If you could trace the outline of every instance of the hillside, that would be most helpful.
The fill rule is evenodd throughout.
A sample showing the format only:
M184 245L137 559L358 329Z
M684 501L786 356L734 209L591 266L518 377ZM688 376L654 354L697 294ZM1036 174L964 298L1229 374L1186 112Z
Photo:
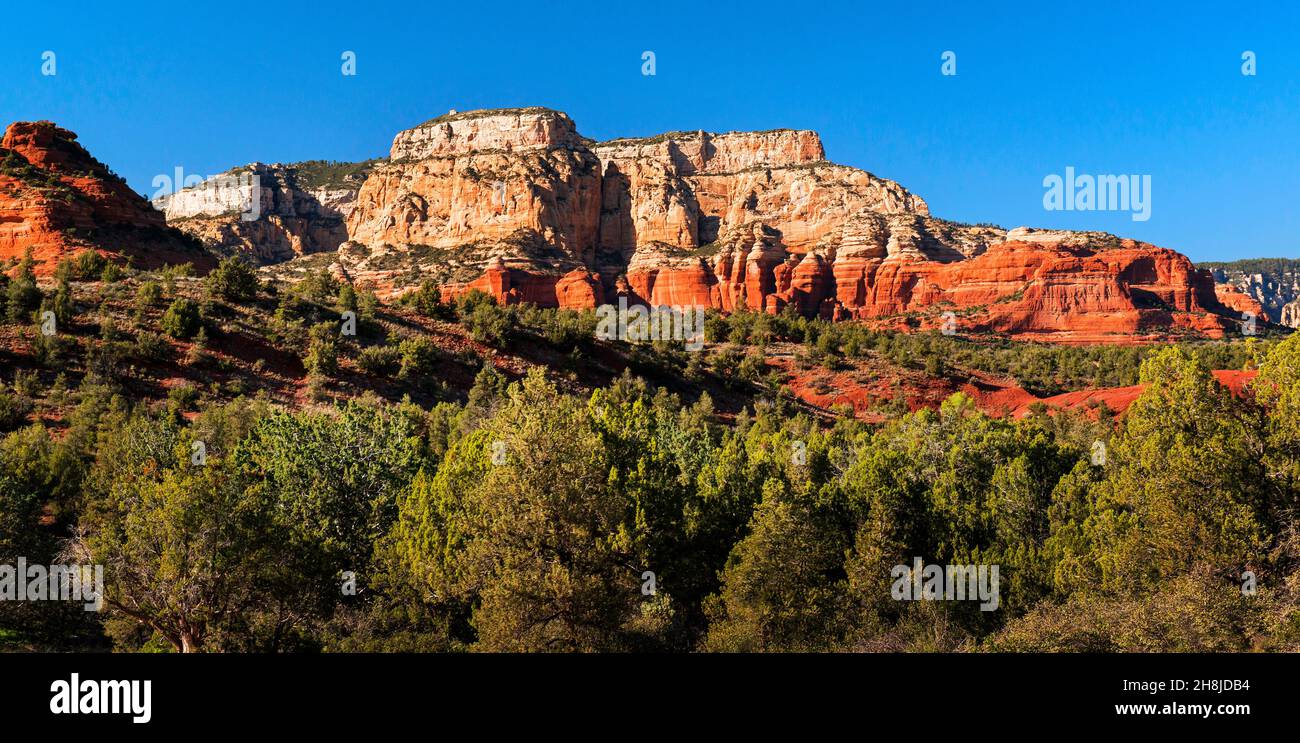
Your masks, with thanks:
M476 291L446 303L432 282L392 304L316 270L291 283L260 285L252 268L231 259L201 279L178 267L93 279L106 263L87 252L56 269L54 282L38 288L30 260L1 282L0 367L13 374L0 391L0 555L49 562L69 548L106 567L103 613L60 602L0 602L0 649L144 652L479 651L1198 651L1295 650L1300 602L1293 590L1294 410L1300 337L1174 344L1068 346L897 332L782 313L710 313L699 352L675 342L629 344L598 339L594 312L500 304ZM994 612L969 603L909 604L890 598L890 569L922 553L943 564L990 560L1003 570ZM1243 560L1269 589L1247 597L1236 582ZM1107 590L1101 570L1124 569L1124 589ZM32 322L38 311L55 314L53 333ZM356 335L346 334L347 312L357 313ZM1151 559L1117 560L1135 549ZM1097 526L1124 523L1115 536Z
M702 350L690 353L679 342L638 345L598 339L594 312L496 305L489 295L475 292L445 304L430 283L401 302L385 302L340 282L320 268L229 297L216 288L232 263L204 280L184 266L154 272L127 270L112 281L93 280L99 265L88 252L61 269L62 281L26 295L21 277L0 282L8 299L0 305L0 367L5 369L10 428L30 419L57 425L75 407L81 387L112 389L138 404L165 403L181 412L246 396L294 409L370 395L396 403L406 398L423 406L467 399L482 369L494 371L503 381L518 380L535 367L569 393L589 394L628 373L694 401L706 393L724 420L761 402L784 397L825 420L847 413L876 422L919 408L937 408L946 397L964 390L989 414L1024 413L1029 404L1084 392L1105 400L1107 388L1134 388L1140 361L1161 347L1035 345L870 329L866 326L748 312L710 317ZM1253 338L1250 342L1186 344L1219 369L1243 369L1273 342ZM57 311L57 333L47 337L27 317L46 307ZM343 310L359 313L356 336L340 334ZM246 268L236 272L251 287L257 278ZM1121 413L1127 403L1111 401L1111 412Z

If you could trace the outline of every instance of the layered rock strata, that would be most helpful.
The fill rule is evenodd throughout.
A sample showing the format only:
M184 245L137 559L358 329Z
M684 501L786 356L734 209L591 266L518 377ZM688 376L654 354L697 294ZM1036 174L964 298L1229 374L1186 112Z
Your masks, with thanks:
M216 254L237 255L257 265L269 265L312 253L334 251L348 238L346 222L355 205L357 194L374 162L332 163L318 161L284 165L255 163L222 173L201 183L155 199L153 204L165 214L168 223L195 237Z
M75 134L48 121L14 123L8 127L0 144L0 261L19 258L30 252L38 275L52 275L59 261L89 249L117 262L131 262L145 268L186 261L205 267L211 260L192 240L166 225L163 215L82 147Z
M802 314L902 328L956 327L959 331L992 332L1062 341L1107 340L1170 332L1219 336L1234 331L1248 298L1215 289L1214 279L1175 251L1111 235L959 224L932 216L925 201L893 181L828 161L818 134L803 130L715 133L696 131L596 142L583 137L567 114L536 107L447 114L395 135L388 158L373 165L341 214L344 240L329 261L334 271L391 296L433 280L449 298L477 288L504 301L586 309L621 295L643 303ZM291 239L252 237L249 244L274 243L260 254L268 261L302 252ZM331 229L325 247L341 236Z

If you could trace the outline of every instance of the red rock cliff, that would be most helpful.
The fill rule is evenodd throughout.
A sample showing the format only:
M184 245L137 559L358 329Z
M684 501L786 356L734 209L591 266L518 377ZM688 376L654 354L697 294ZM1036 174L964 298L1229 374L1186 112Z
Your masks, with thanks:
M860 170L828 162L816 133L796 130L721 134L686 132L594 143L581 137L569 117L547 108L452 113L396 135L389 161L369 174L347 224L352 243L339 251L341 272L371 278L393 294L410 287L393 277L417 276L444 284L452 295L475 287L509 302L528 301L549 306L588 307L621 294L649 303L779 312L791 308L801 314L905 328L939 327L951 311L958 330L1067 341L1127 339L1139 335L1189 331L1215 337L1236 330L1234 314L1215 293L1213 279L1173 250L1102 234L963 225L932 217L925 202L898 184Z
M129 257L145 268L189 260L205 267L211 260L189 240L167 226L162 215L80 145L75 134L46 121L10 124L0 144L0 260L20 257L31 249L38 274L51 274L58 260L85 249L94 249L109 258L124 261Z

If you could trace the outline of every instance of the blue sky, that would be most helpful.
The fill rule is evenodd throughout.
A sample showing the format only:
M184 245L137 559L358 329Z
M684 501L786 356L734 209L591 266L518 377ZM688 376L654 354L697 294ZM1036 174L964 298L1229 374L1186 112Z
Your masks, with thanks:
M991 10L974 3L772 3L520 3L500 1L474 3L219 3L118 4L18 3L6 8L7 38L0 50L0 122L49 118L77 132L90 151L147 195L154 176L175 171L208 175L249 161L352 160L385 155L395 132L452 109L544 104L570 113L584 134L600 139L682 129L810 128L821 132L829 159L897 180L927 200L934 215L962 221L1108 231L1180 250L1197 260L1300 255L1300 146L1300 42L1294 40L1300 12L1286 4L1091 3L1003 3ZM1123 212L1045 212L1043 179L1068 167L1089 174L1150 174L1152 217L1139 223ZM357 76L342 76L340 55L347 49L357 54ZM41 55L47 49L57 54L57 75L41 76ZM1257 75L1241 75L1241 54L1256 53ZM941 54L956 53L957 75L941 75ZM656 53L656 75L642 76L642 51Z

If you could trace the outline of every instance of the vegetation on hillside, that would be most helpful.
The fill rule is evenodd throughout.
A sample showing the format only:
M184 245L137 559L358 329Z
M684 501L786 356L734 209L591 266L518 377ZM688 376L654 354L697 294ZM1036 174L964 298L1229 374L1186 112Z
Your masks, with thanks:
M295 187L305 190L315 190L327 188L359 188L371 170L384 160L379 158L357 162L316 160L294 163L287 166Z
M55 285L38 288L28 260L0 282L0 363L7 371L0 393L0 564L78 562L105 566L105 611L91 614L68 602L0 602L0 642L22 648L145 651L746 651L839 650L1182 651L1300 649L1300 539L1300 339L1110 349L1007 345L927 334L899 335L781 315L711 316L706 351L693 354L674 342L628 346L597 340L593 314L509 306L474 291L448 304L430 284L391 307L321 271L290 286L265 285L235 260L199 280L179 268L88 283L96 262L85 256L61 269ZM806 363L835 365L870 357L946 375L963 364L1061 389L1102 382L1143 383L1146 389L1119 421L1083 413L1035 411L1025 418L990 417L959 393L936 409L899 410L880 424L811 409L783 393L762 358L777 343L797 346ZM920 557L926 564L999 566L999 608L983 612L974 601L903 601L893 597L894 569ZM1259 367L1252 394L1237 396L1215 384L1211 368ZM59 319L53 336L34 325L44 307ZM735 416L719 413L724 395L743 401ZM523 347L538 363L509 366Z
M1218 262L1202 262L1197 264L1198 268L1229 274L1238 273L1246 275L1293 274L1300 273L1300 259L1282 258L1255 258L1234 261Z

